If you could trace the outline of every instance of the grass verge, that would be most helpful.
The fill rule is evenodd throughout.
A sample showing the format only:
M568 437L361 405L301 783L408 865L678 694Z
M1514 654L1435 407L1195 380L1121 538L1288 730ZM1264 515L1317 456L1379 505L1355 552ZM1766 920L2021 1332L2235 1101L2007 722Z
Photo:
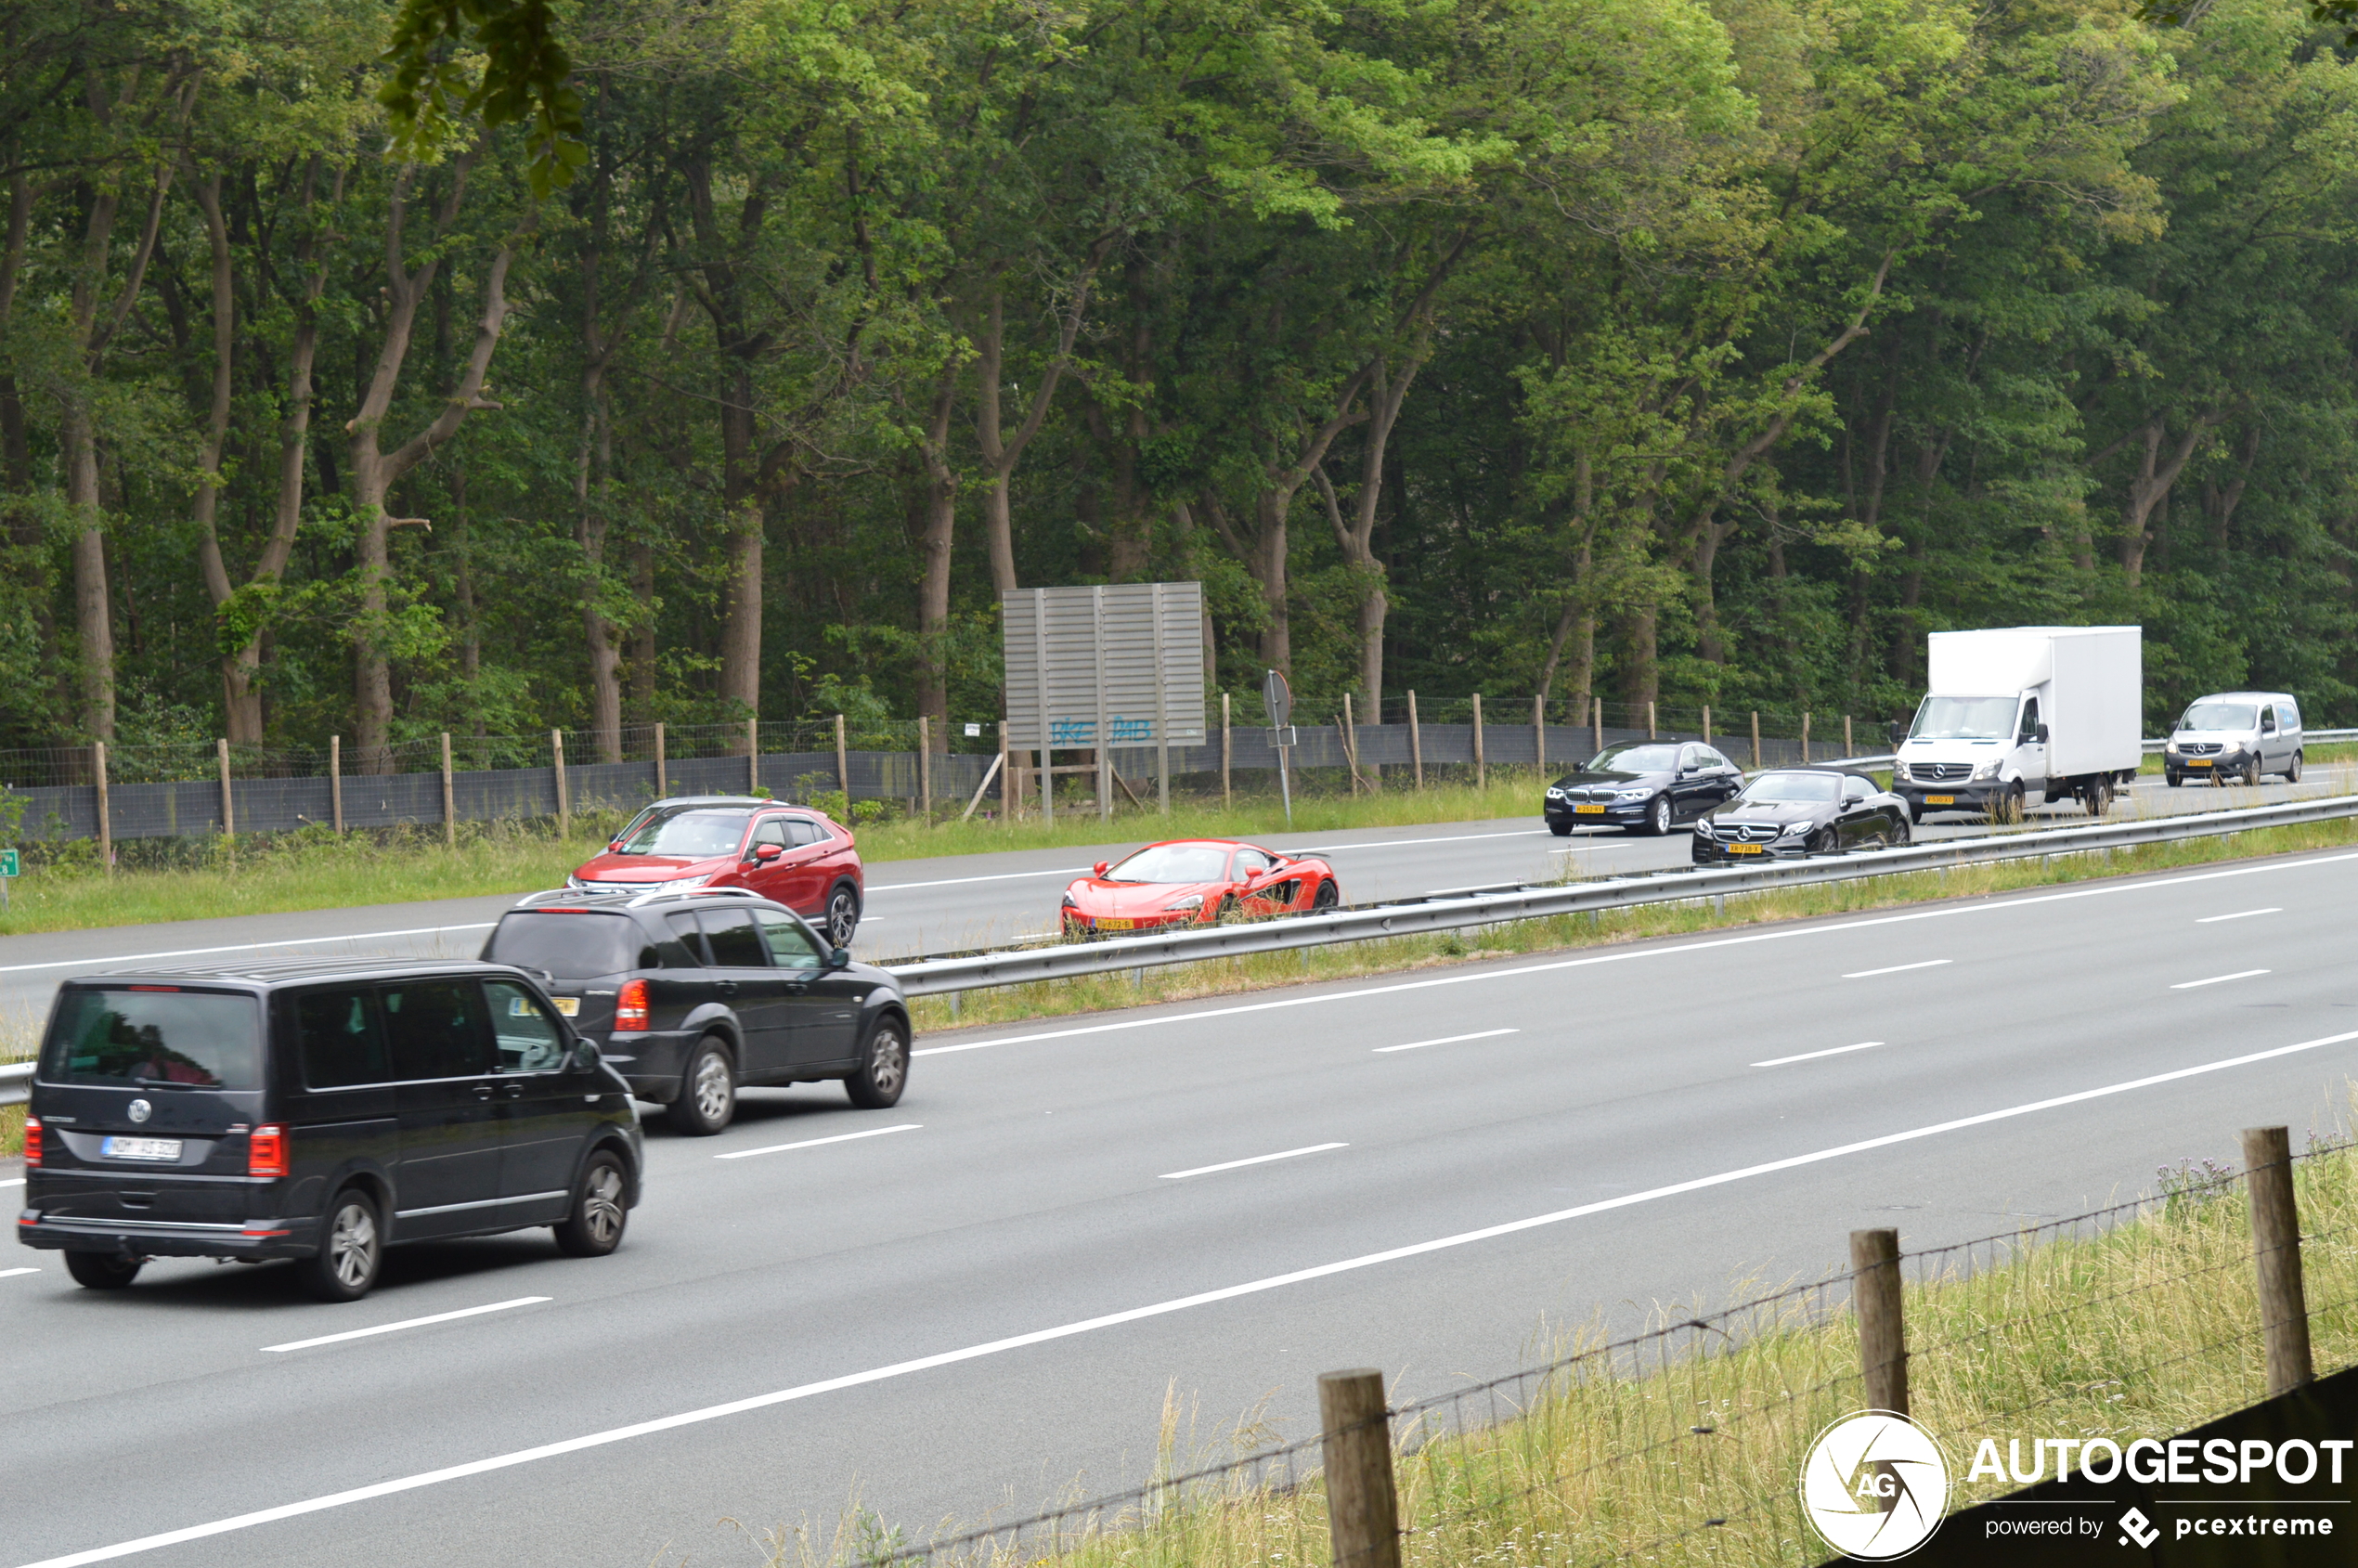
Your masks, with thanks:
M1460 931L1248 955L919 999L912 1004L917 1031L979 1027L1237 993L1287 985L1401 972L1474 960L1550 952L2020 890L2358 844L2358 818L2057 857L2050 864L2036 858L1730 896L1722 914L1701 901L1527 920Z
M1833 1555L1806 1524L1795 1497L1805 1454L1820 1431L1864 1405L1856 1328L1840 1279L1773 1292L1705 1318L1691 1305L1660 1305L1655 1333L1607 1345L1597 1332L1546 1338L1548 1363L1504 1381L1426 1401L1394 1417L1393 1432L1404 1561L1419 1568L1594 1563L1808 1565ZM2015 1481L1969 1474L1983 1439L2032 1455L2038 1439L2160 1440L2261 1400L2266 1389L2246 1197L2240 1183L2187 1163L2122 1209L1911 1258L1905 1299L1912 1415L1941 1440L1952 1468L1951 1510L2014 1490ZM1203 1472L1182 1484L1169 1402L1156 1483L1102 1504L1067 1502L1052 1520L933 1558L936 1565L1049 1563L1067 1568L1312 1568L1330 1562L1327 1505L1314 1439L1292 1447L1300 1465L1195 1457ZM2295 1170L2314 1359L2321 1376L2358 1361L2358 1160L2348 1145L2317 1146ZM763 1539L771 1568L876 1561L911 1542L863 1507L828 1531L784 1526ZM1257 1411L1239 1423L1238 1449L1267 1443Z

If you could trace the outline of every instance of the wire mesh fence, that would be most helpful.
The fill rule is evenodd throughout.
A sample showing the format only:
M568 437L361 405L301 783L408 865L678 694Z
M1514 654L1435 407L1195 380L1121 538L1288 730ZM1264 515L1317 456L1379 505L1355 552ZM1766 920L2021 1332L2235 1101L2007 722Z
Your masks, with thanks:
M1575 1340L1541 1366L1390 1407L1398 1561L1406 1564L1818 1564L1836 1555L1809 1527L1797 1486L1809 1445L1831 1424L1869 1406L1851 1275L1847 1270L1692 1317L1673 1312L1639 1335ZM1901 1254L1910 1411L1950 1454L1952 1510L2053 1476L2053 1438L2114 1447L2174 1434L2260 1401L2267 1388L2247 1173L2224 1166L2165 1168L2154 1192L2131 1201ZM1336 1568L1319 1438L918 1544L880 1533L851 1561L948 1568L1010 1568L1019 1563L1137 1568ZM2358 1364L2358 1155L2340 1142L2317 1144L2293 1160L2311 1336L2319 1374ZM1987 1438L2005 1455L2003 1472L1969 1472Z

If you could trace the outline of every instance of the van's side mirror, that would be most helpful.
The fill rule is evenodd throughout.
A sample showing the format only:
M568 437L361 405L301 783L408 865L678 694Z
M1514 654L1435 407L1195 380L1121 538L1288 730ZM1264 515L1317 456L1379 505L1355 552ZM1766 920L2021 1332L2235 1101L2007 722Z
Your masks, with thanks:
M1896 750L1904 744L1907 734L1907 726L1904 721L1893 720L1888 724L1887 731L1888 741L1892 748Z
M2046 744L2050 738L2049 727L2044 723L2037 725L2036 737L2040 744Z
M830 949L823 965L829 971L846 969L853 960L847 947L835 947Z

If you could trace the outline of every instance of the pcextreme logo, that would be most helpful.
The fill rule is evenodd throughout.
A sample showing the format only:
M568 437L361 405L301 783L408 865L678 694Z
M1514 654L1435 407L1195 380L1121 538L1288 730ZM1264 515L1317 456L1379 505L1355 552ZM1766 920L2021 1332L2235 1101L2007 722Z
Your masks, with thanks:
M1866 1561L1897 1560L1923 1545L1937 1529L1945 1512L1950 1483L1950 1464L1934 1437L1905 1416L1886 1411L1865 1411L1846 1417L1827 1427L1813 1443L1804 1462L1799 1496L1806 1513L1821 1537L1837 1551Z

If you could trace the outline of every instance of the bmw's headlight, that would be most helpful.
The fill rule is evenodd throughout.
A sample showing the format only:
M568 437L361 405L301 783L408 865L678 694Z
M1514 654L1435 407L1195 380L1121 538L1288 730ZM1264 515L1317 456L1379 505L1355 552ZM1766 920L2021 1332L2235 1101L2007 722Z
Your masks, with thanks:
M1565 792L1562 788L1551 787L1546 791L1546 799L1560 801L1565 798Z
M1994 758L1976 767L1971 775L1971 779L1976 782L1991 780L1997 777L2003 759Z
M1644 799L1653 793L1652 790L1644 788L1619 790L1615 792L1614 797L1615 801L1631 801Z
M1172 912L1192 911L1200 909L1203 903L1203 898L1200 894L1186 896L1176 900L1165 906L1166 910Z

